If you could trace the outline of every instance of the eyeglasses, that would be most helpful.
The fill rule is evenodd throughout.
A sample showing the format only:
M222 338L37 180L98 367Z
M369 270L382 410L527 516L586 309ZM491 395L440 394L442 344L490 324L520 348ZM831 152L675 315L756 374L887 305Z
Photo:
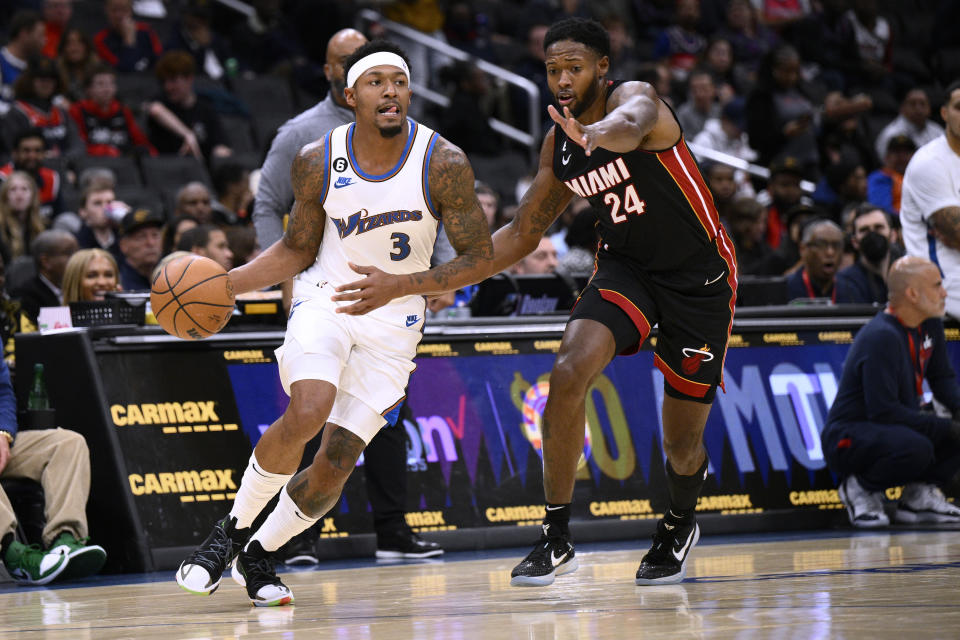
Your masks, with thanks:
M811 240L806 243L806 246L810 248L823 251L830 250L837 252L841 252L844 246L842 241Z

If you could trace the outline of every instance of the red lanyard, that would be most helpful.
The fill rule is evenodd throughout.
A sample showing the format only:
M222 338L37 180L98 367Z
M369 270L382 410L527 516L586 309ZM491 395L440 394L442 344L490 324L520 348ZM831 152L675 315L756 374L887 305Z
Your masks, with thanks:
M802 279L807 292L809 298L815 298L817 297L813 289L811 281L805 267L802 270ZM836 287L834 283L831 299L833 303L836 303Z
M917 332L921 340L921 349L918 355L911 328L903 324L902 320L888 306L886 312L892 315L897 319L906 331L910 353L911 363L914 369L915 385L917 396L920 400L922 405L923 395L923 382L925 366L926 363L923 358L922 346L923 334L918 325Z

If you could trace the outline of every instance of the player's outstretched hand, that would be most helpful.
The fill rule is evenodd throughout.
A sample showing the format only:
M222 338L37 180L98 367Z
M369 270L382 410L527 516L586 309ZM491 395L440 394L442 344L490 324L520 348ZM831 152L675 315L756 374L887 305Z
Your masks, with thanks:
M591 129L585 126L575 119L567 106L563 107L564 113L562 116L553 105L548 105L548 113L555 122L561 126L565 134L575 143L584 148L587 156L590 156L593 150L598 146L596 136Z
M373 266L359 266L353 263L348 263L351 269L366 276L362 279L336 287L337 294L330 299L339 302L355 300L354 304L338 307L336 312L354 315L362 315L382 306L400 295L398 280L394 274L387 273Z

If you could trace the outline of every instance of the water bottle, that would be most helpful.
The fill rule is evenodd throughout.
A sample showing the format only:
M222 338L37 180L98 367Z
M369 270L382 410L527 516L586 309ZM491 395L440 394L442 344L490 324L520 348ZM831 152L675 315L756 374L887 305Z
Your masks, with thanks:
M34 374L32 383L28 398L28 410L45 410L50 409L49 399L44 379L44 366L41 362L34 365Z

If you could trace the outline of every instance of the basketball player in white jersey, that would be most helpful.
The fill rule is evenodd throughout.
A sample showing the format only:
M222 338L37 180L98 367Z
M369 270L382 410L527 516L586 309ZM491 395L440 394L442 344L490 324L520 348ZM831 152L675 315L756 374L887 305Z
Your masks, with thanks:
M198 595L212 594L219 585L223 571L236 559L232 573L257 607L293 603L292 593L277 577L269 554L317 521L334 506L363 449L401 403L424 322L425 297L479 282L489 271L493 253L489 230L473 189L474 174L464 153L434 132L406 117L410 99L410 73L405 54L392 43L374 41L357 49L345 63L347 103L354 109L356 121L337 128L300 150L290 171L296 198L285 235L252 262L229 272L236 293L257 290L296 276L285 342L277 351L281 382L292 399L286 411L261 437L251 457L230 513L215 525L207 540L182 564L175 577L182 588ZM405 295L398 298L379 287L374 311L364 316L337 313L345 303L332 300L336 287L356 280L358 272L376 279L384 274L402 275ZM458 257L434 269L428 268L440 218ZM311 466L296 474L305 444L325 425L321 446ZM278 491L279 502L256 533L250 529L255 517Z

